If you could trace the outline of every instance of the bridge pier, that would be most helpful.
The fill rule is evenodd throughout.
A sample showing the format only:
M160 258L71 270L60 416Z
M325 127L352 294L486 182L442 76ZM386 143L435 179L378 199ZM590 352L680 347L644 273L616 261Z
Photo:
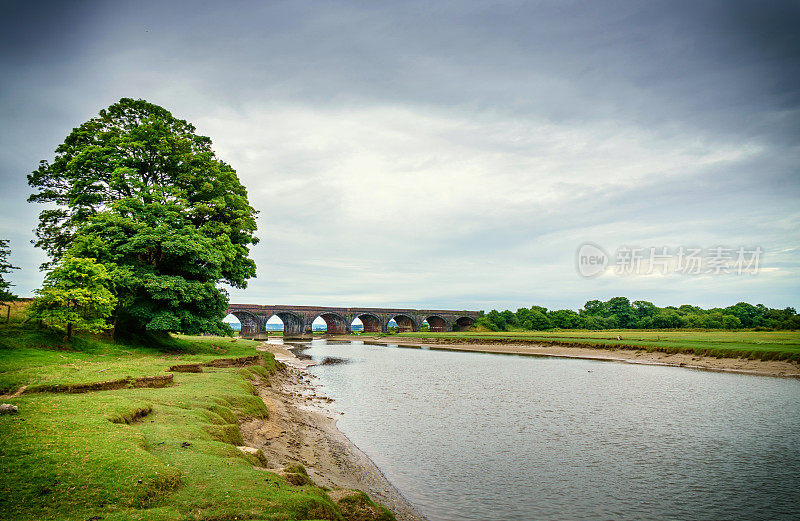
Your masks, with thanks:
M304 315L288 312L274 313L280 318L284 325L283 336L284 339L293 340L305 340L311 337L309 323L308 332L306 329L306 321Z

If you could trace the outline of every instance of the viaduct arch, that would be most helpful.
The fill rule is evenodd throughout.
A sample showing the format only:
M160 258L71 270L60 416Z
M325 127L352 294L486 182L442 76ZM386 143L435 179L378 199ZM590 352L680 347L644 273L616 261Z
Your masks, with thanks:
M389 321L394 320L402 332L419 330L423 322L427 321L432 331L444 332L465 329L474 323L479 315L479 311L453 310L431 310L376 308L345 308L331 307L230 304L227 313L236 316L242 325L240 336L248 338L267 338L266 322L273 316L277 316L284 322L284 338L309 338L312 334L312 322L320 316L326 323L328 334L347 334L351 332L351 323L358 317L364 326L364 332L387 332Z

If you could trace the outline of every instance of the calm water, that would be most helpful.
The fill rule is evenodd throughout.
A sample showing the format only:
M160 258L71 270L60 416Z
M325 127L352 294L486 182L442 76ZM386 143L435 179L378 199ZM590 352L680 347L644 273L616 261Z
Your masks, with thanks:
M565 359L435 351L348 343L314 342L303 352L321 362L325 357L343 359L347 362L311 367L325 395L335 398L335 409L344 412L338 427L380 467L389 480L431 520L590 519L800 519L800 381L663 367Z

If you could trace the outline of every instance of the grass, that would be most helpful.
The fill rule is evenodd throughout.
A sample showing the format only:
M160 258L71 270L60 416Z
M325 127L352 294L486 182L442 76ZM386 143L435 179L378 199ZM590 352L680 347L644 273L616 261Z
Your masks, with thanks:
M204 367L202 373L174 373L174 386L162 388L132 388L76 394L36 392L46 386L97 382L127 377L164 375L170 365L252 355L259 342L209 337L174 337L163 343L137 342L121 345L102 338L76 338L68 344L61 342L61 335L18 323L0 326L0 394L28 385L23 395L1 400L19 406L19 414L0 416L0 519L83 521L98 516L104 520L251 520L350 519L351 505L336 504L324 490L311 484L294 485L278 475L264 470L262 459L237 449L243 442L238 424L241 419L266 417L267 411L251 381L256 378L267 378L275 368L274 359L266 352L263 365L235 368Z
M557 330L552 331L486 332L409 332L395 335L401 337L431 339L449 342L463 341L472 343L483 342L531 342L581 347L608 348L626 348L673 353L681 352L706 356L759 359L766 360L785 360L800 362L800 331L700 331L678 330L610 330L597 331L581 330Z

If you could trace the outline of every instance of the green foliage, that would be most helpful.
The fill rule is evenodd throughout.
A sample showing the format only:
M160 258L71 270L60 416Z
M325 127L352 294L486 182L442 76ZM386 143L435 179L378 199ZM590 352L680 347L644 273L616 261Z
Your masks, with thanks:
M571 310L558 310L548 312L547 317L552 324L556 327L566 329L571 329L579 327L581 326L580 316L575 312Z
M635 317L634 310L630 303L629 299L625 297L615 297L606 302L606 307L610 315L616 316L618 321L619 327L624 328L635 327Z
M526 324L530 325L525 329L536 330L544 330L552 328L552 324L545 314L537 310L538 311L532 311L529 320Z
M493 310L480 316L475 325L478 330L501 332L520 330L539 331L553 328L602 330L613 329L675 329L679 328L716 329L756 328L761 330L800 329L800 318L794 308L770 309L763 305L753 305L742 302L730 307L705 310L697 306L683 305L679 307L671 306L660 308L648 301L638 300L631 303L626 297L616 297L607 301L589 300L579 312L565 309L549 311L543 307L520 308L515 312Z
M0 239L0 302L5 302L14 300L17 297L8 289L13 285L8 281L3 276L11 272L11 270L19 269L19 267L14 266L7 260L11 252L9 245L9 241L4 239Z
M726 329L738 329L742 327L742 323L738 317L731 315L724 315L722 321L722 327Z
M652 317L657 314L658 310L657 306L647 301L638 300L633 302L633 309L636 316L640 320L645 318Z
M553 327L546 315L547 309L539 306L533 306L529 309L523 308L518 309L516 314L519 323L524 330L542 330L549 329Z
M592 316L602 317L608 314L606 303L599 300L591 300L586 302L582 311L586 314Z
M74 330L79 330L97 333L110 327L106 320L112 313L117 301L108 288L110 277L105 267L91 258L78 258L67 256L46 276L42 289L36 291L37 297L32 301L29 311L32 318L46 323L65 327L66 335L69 339Z
M209 138L196 135L193 125L172 116L166 109L143 101L124 98L71 132L57 150L53 162L42 161L39 168L27 177L30 185L37 190L28 200L55 205L41 212L36 232L39 246L56 262L66 255L94 258L109 267L113 291L120 303L115 312L116 332L148 331L226 334L230 330L221 322L227 303L226 295L215 287L220 281L242 289L255 274L255 263L248 257L250 244L257 244L255 210L249 205L246 192L232 167L215 157Z

